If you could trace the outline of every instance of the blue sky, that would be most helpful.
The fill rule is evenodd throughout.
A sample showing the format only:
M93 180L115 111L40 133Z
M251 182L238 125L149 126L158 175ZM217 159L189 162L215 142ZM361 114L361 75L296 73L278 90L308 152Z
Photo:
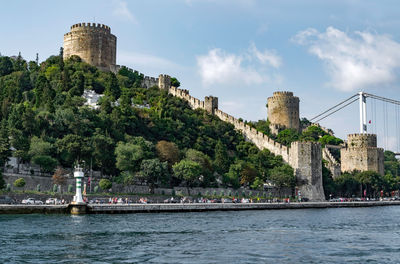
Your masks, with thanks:
M130 1L126 0L88 1L15 1L1 2L0 15L0 51L2 55L16 55L20 51L26 59L33 60L38 52L41 61L58 52L63 43L63 34L69 31L70 25L81 22L94 22L109 25L113 34L117 35L117 63L128 66L150 76L165 73L178 78L185 89L189 89L191 94L201 99L210 94L219 97L220 108L224 111L247 120L266 119L266 100L275 90L288 90L300 97L300 112L302 117L311 118L331 106L359 91L364 91L399 100L400 36L399 1L335 0L258 1L254 0L164 0ZM320 123L334 130L337 136L345 138L348 133L358 133L358 105L354 104ZM389 132L383 134L383 113L379 110L381 106L377 103L377 117L370 126L370 131L378 133L379 145L396 151L399 144L395 131L394 107L388 105L389 121Z

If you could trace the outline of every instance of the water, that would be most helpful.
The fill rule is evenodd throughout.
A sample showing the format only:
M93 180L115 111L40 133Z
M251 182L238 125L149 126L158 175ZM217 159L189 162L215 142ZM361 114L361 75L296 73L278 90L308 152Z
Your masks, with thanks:
M240 211L224 212L178 213L72 216L68 215L0 215L0 263L400 263L400 206L388 207L291 210Z

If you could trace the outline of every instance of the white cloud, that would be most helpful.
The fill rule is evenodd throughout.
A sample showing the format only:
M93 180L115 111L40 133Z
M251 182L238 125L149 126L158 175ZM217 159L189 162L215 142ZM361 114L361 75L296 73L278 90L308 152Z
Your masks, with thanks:
M281 66L282 62L282 61L281 57L277 56L275 51L264 50L263 52L259 51L254 44L253 42L250 46L250 53L254 56L263 64L269 64L275 68L279 68Z
M396 80L396 71L400 66L400 43L396 42L389 36L357 31L350 35L333 27L328 27L325 32L321 33L312 28L300 32L292 39L299 44L309 46L309 52L315 55L321 60L326 63L326 69L331 78L331 86L343 91L349 91L360 90L371 87L376 87L386 85L392 83Z
M262 52L259 51L253 43L247 52L239 55L234 54L230 54L221 49L217 48L209 50L208 54L197 56L197 64L201 78L204 85L234 83L243 83L247 85L256 84L262 84L260 83L271 81L271 74L267 71L269 65L277 69L281 64L281 58L273 52L266 50ZM257 65L251 64L255 58L258 63Z
M128 6L127 2L122 0L115 0L113 1L114 7L112 14L115 16L134 23L136 24L138 23L136 19L129 9Z

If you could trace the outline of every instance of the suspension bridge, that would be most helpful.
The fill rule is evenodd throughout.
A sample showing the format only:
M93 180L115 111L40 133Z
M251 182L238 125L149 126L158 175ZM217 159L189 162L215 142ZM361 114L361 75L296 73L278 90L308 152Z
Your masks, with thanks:
M391 149L396 155L400 155L400 101L364 92L359 92L342 101L310 119L309 120L314 123L318 123L323 120L358 101L359 103L359 124L360 134L364 134L368 132L379 135L382 139L384 149Z

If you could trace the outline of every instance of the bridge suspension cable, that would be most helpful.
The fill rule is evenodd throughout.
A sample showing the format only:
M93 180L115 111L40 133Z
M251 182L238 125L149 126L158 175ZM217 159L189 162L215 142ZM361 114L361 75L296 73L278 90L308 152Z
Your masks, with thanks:
M310 119L311 122L315 122L315 123L327 117L345 107L354 102L358 100L358 98L343 106L343 104L344 104L352 99L357 96L359 95L357 94L354 95L350 97L330 108L318 115ZM323 114L326 114L326 116L321 118L318 117L325 115ZM341 108L337 109L335 109L339 107ZM317 120L315 119L320 118ZM343 107L340 107L341 106Z

